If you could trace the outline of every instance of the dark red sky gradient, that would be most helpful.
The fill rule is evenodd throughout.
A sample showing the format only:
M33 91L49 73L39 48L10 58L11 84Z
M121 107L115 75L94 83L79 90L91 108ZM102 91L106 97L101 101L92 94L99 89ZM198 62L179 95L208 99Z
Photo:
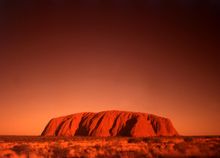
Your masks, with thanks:
M140 3L129 1L121 1L101 2L96 0L92 1L77 1L74 5L69 1L53 1L38 3L24 1L16 3L1 0L0 17L0 124L0 134L35 135L40 134L49 119L53 117L84 111L98 111L115 109L121 110L146 112L169 117L180 134L189 135L220 135L220 129L218 125L220 119L220 80L219 17L219 3L213 0L206 4L198 1L178 1L174 4L163 3L158 0L153 1L147 0Z

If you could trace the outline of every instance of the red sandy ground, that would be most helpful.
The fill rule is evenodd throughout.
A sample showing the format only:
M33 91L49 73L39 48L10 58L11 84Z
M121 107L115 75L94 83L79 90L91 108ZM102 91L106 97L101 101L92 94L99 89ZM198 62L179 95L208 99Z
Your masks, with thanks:
M59 137L18 136L0 136L0 158L8 157L11 158L16 158L20 157L25 158L27 157L32 158L40 157L55 158L67 157L80 158L135 158L150 157L148 158L157 157L214 157L220 157L220 136L188 137L144 137L142 138L124 137Z

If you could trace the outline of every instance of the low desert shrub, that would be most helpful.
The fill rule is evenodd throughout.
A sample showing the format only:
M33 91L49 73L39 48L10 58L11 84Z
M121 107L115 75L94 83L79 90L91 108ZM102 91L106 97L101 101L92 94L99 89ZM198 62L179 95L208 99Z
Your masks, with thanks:
M144 142L149 143L161 143L161 138L159 137L146 137L142 139Z
M93 147L97 150L100 150L101 149L101 145L97 144Z
M28 155L30 153L31 149L29 145L25 144L20 144L22 145L16 145L11 148L11 150L12 150L18 154L20 155L23 154Z
M52 156L54 158L62 158L60 157L64 158L67 158L69 153L69 149L68 148L64 148L58 145L54 145L56 146L52 146L51 149L53 153Z
M152 140L154 143L161 143L162 141L161 137L153 137Z
M174 145L174 149L181 153L185 153L187 148L187 144L183 142L181 143L179 143Z
M192 142L193 141L193 137L185 137L183 138L185 142Z
M133 137L129 138L128 138L127 142L130 143L138 143L143 142L143 138L134 138L136 137L132 138Z
M121 158L123 157L124 158L146 158L146 153L145 153L141 151L119 151L121 152L117 152L116 155L113 156Z
M138 143L142 142L149 143L161 143L161 138L159 137L146 137L134 138L136 137L132 138L133 137L129 138L128 139L128 143Z

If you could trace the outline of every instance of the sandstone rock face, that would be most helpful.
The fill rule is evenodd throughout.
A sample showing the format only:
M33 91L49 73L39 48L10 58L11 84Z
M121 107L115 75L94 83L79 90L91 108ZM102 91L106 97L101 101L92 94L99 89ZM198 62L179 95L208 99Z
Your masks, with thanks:
M178 134L174 127L169 119L150 114L144 113L135 112L115 111L102 111L104 112L93 113L91 112L79 113L57 118L52 119L45 128L41 135L44 136L95 136L99 137L116 136L130 136L135 137L158 136L174 136Z

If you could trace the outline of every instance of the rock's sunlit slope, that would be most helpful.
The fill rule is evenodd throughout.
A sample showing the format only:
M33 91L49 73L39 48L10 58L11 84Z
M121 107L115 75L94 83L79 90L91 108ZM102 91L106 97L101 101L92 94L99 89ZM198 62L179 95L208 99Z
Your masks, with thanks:
M81 113L74 114L62 117L55 118L51 120L45 128L41 135L44 136L99 136L103 137L110 136L131 136L135 137L156 136L173 136L178 134L174 127L169 119L150 114L144 113L135 112L115 111L102 111L104 112L93 113L89 112Z

